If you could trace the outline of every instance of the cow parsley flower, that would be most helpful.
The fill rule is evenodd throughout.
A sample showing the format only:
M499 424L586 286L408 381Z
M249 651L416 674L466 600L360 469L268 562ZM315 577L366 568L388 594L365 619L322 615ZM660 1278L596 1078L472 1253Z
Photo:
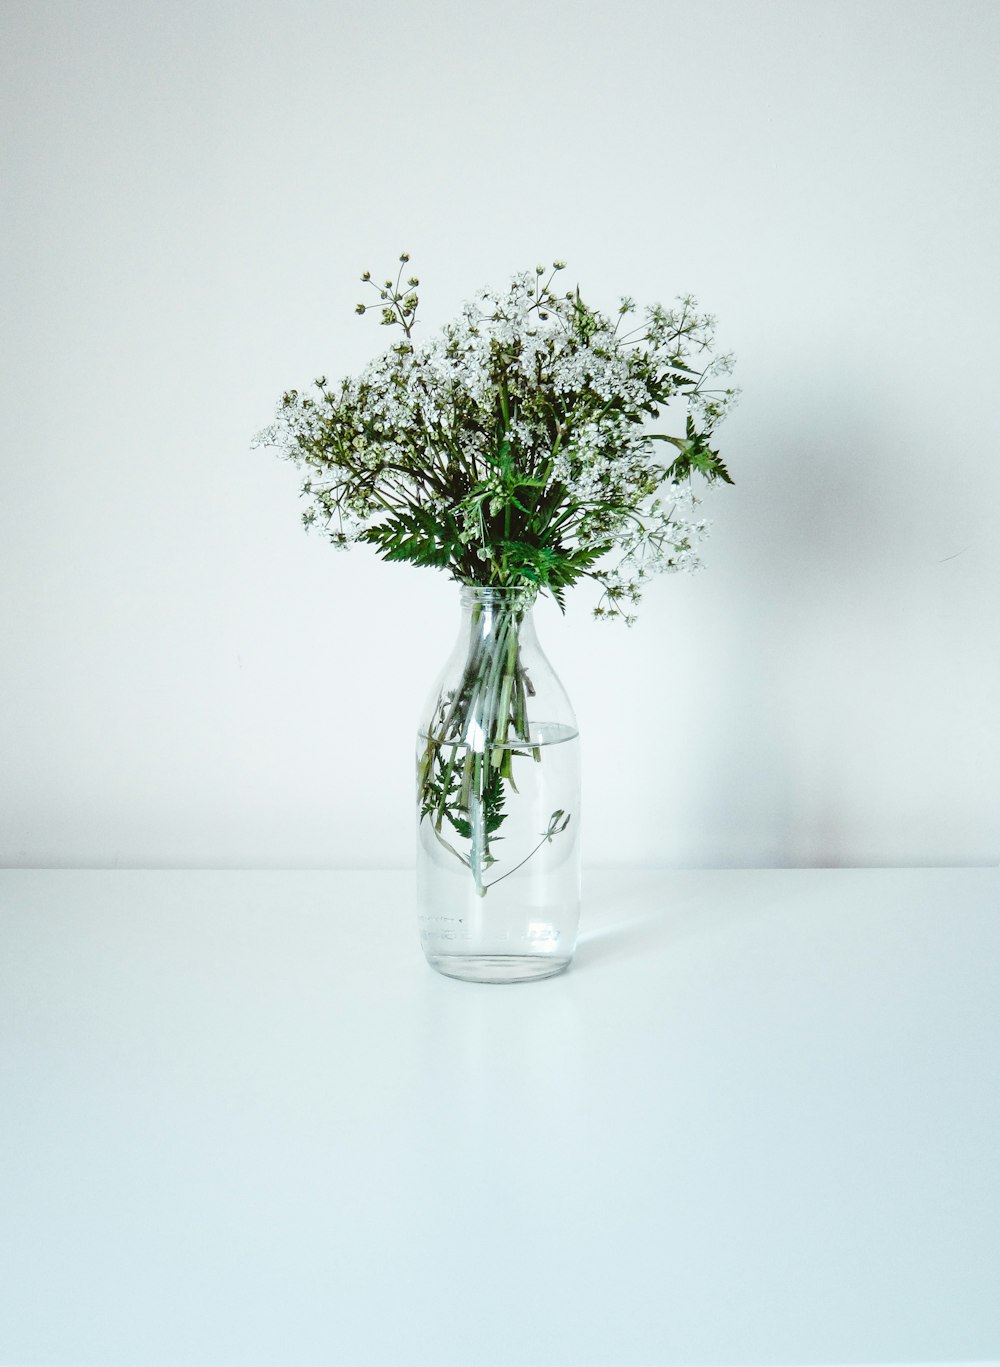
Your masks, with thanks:
M595 615L632 621L646 581L656 573L695 570L708 524L696 518L695 480L732 482L711 437L737 395L723 380L732 371L732 356L713 353L715 320L686 295L668 309L656 303L641 311L630 296L622 296L614 319L585 303L578 289L561 293L553 284L564 262L515 274L505 289L482 289L432 337L414 341L419 279L402 280L403 253L399 278L378 286L366 271L361 280L375 291L376 302L357 306L402 331L402 338L337 387L321 378L307 395L290 389L255 444L273 445L302 469L306 527L323 529L337 547L360 541L375 546L385 558L445 569L461 583L507 587L529 585L550 593L563 607L566 588L585 578L602 588ZM679 431L658 430L660 416L680 423Z

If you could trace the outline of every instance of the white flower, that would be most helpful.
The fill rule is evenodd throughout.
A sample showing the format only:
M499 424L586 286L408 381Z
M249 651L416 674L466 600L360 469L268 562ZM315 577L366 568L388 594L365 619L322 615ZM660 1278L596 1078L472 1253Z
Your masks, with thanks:
M306 525L324 527L336 545L347 545L398 508L427 514L483 564L495 560L489 524L525 498L543 502L556 490L562 549L606 547L608 556L593 572L606 591L598 616L626 616L650 575L695 570L708 523L695 517L699 502L690 479L670 476L673 451L654 442L648 421L666 405L691 415L701 435L711 430L736 397L733 390L700 389L704 377L729 374L732 357L710 358L699 373L694 358L711 347L715 320L698 314L694 299L684 296L670 309L652 305L633 329L624 316L635 311L634 300L622 298L615 322L582 306L577 295L560 299L549 292L537 270L515 275L505 290L482 289L440 332L416 344L408 336L335 388L318 381L319 397L285 394L274 421L255 441L276 446L303 469ZM535 480L530 492L512 493L516 478Z

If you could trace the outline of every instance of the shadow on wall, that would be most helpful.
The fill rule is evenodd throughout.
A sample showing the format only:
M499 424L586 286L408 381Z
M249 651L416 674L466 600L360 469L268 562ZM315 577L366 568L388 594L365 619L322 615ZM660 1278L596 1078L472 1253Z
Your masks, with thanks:
M818 355L809 371L788 367L742 380L754 400L752 411L739 413L738 444L732 463L738 481L719 536L712 543L714 583L721 637L705 766L693 798L696 827L712 833L715 850L704 847L704 862L735 866L839 866L859 861L850 836L858 824L851 814L865 765L858 765L852 713L871 704L863 683L870 671L863 667L880 595L901 589L898 544L908 516L904 489L910 435L895 425L882 396L861 373L845 378L842 358ZM886 676L884 690L898 686Z

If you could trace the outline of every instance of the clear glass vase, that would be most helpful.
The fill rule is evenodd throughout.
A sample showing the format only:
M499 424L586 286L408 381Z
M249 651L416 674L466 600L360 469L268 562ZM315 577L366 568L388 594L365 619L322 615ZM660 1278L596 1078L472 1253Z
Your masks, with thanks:
M461 626L457 643L424 708L417 740L417 890L420 939L429 964L446 975L477 982L514 982L549 976L565 969L573 957L580 911L580 761L576 718L563 688L538 644L533 623L534 590L462 587Z

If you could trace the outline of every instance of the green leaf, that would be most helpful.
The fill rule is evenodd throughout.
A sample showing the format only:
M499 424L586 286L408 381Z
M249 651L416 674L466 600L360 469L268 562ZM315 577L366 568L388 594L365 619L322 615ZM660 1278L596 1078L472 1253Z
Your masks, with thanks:
M378 524L366 528L360 535L359 540L375 546L384 560L391 561L405 561L416 565L443 568L460 559L464 550L453 524L449 527L438 522L425 509L413 509L409 514L400 512Z

